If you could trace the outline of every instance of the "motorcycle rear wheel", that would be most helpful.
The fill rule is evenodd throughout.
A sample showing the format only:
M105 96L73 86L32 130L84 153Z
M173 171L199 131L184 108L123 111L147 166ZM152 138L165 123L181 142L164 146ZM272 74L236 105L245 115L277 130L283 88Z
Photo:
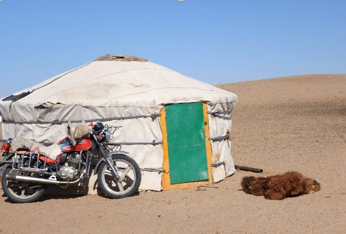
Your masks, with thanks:
M15 170L10 166L8 166L3 173L2 180L2 187L5 194L12 202L19 203L29 203L34 202L38 200L43 196L45 192L45 188L40 185L28 183L13 181L7 180L6 177L8 174L15 175L29 175L29 173L22 173L17 170Z
M128 156L124 155L113 155L112 157L114 165L117 167L120 173L120 179L116 179L114 178L108 165L104 162L99 166L98 171L98 183L103 192L109 197L119 199L117 198L122 198L130 196L134 193L137 192L141 182L141 172L139 167L135 160L134 160Z

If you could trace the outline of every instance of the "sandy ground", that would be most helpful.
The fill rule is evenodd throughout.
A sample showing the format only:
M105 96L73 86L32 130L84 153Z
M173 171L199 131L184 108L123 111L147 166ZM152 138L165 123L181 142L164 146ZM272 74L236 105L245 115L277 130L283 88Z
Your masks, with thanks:
M267 200L263 198L245 194L241 189L240 182L242 177L248 175L260 175L252 172L238 171L232 176L219 183L197 189L173 190L162 192L146 192L136 196L119 200L112 200L96 195L73 197L46 197L40 202L29 204L11 204L4 196L0 197L0 233L155 233L346 233L346 93L346 75L309 75L238 83L221 84L217 86L235 93L239 96L239 102L233 113L232 154L235 164L262 168L264 176L282 173L289 170L296 170L321 182L322 190L316 193L278 201Z

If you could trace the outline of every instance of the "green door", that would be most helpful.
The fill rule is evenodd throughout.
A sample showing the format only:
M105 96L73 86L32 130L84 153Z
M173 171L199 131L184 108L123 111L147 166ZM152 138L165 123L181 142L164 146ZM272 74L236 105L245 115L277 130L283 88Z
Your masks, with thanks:
M203 111L203 103L186 103L182 104L174 104L165 106L166 112L167 138L168 144L168 152L171 184L205 180L209 180L208 171L206 150Z

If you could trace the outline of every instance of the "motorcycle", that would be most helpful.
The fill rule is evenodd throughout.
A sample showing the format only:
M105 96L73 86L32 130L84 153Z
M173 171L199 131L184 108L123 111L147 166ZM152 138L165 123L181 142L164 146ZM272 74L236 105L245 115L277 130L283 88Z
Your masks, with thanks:
M127 152L118 150L111 151L121 146L117 144L109 142L114 132L118 127L109 127L98 122L91 127L93 128L88 138L75 139L74 145L71 143L71 139L67 137L61 140L58 144L62 152L57 156L55 160L50 159L47 154L28 148L22 148L13 152L11 148L12 139L8 139L1 149L2 153L2 158L0 161L0 166L7 165L2 176L2 186L4 193L12 202L19 203L25 203L34 202L40 199L44 194L48 186L55 185L66 188L70 185L79 183L83 180L89 178L91 170L91 160L100 154L100 158L97 162L93 172L97 175L97 181L99 186L106 196L113 198L122 198L127 197L138 191L141 181L141 172L139 167L135 160L128 156Z

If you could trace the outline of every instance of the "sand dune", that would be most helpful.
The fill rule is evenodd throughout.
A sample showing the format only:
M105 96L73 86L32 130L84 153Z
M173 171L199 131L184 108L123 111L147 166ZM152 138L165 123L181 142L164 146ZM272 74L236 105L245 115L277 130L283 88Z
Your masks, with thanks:
M197 189L173 190L162 192L148 192L129 198L118 200L111 200L98 196L69 197L65 198L47 197L44 201L31 204L10 204L5 197L0 197L0 232L5 233L100 233L235 233L346 233L346 75L307 75L236 83L220 84L216 86L236 93L239 97L239 102L233 113L232 154L235 164L262 168L264 176L277 174L291 170L300 171L303 175L316 179L321 185L321 191L311 194L279 201L274 201L246 194L241 189L240 182L244 175L258 175L251 172L238 171L232 176L219 183Z

